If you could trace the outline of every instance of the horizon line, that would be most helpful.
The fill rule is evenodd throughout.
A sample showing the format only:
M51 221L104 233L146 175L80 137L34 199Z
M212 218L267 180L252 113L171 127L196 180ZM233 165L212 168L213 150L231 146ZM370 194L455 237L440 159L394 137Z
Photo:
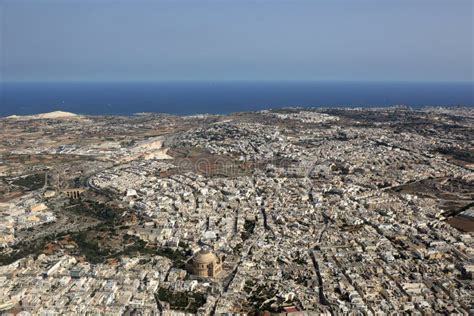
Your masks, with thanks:
M174 79L128 80L91 80L69 79L61 80L0 80L0 84L9 84L13 83L17 84L26 83L177 83L184 82L223 83L241 82L256 83L264 82L299 83L313 83L317 82L322 83L446 83L469 84L474 84L474 80L378 80L374 79L366 80L331 79L326 80L320 79Z

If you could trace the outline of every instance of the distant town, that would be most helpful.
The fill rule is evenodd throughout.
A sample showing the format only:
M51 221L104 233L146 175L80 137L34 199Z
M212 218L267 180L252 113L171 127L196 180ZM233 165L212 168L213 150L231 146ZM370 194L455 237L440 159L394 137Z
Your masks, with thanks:
M301 315L474 314L474 108L428 107L416 110L405 106L385 108L289 108L218 115L205 114L186 116L146 113L129 116L92 116L61 112L0 118L0 315L25 315Z

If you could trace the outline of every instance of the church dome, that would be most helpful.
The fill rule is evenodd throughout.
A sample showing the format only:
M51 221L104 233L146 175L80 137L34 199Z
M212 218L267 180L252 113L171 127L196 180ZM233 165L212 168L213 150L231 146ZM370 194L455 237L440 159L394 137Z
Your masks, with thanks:
M193 259L193 263L198 264L205 264L216 263L218 260L217 256L209 249L202 249L195 255Z
M195 254L186 267L189 272L200 277L214 277L221 273L223 270L221 259L216 256L212 251L210 247L206 246Z

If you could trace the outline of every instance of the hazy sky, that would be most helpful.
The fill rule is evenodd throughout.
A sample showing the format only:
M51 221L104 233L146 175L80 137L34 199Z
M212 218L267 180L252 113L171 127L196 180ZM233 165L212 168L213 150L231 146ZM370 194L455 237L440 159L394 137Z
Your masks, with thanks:
M268 80L342 80L473 81L473 0L327 0L323 1L275 0L222 0L124 1L102 0L0 0L0 34L1 80Z

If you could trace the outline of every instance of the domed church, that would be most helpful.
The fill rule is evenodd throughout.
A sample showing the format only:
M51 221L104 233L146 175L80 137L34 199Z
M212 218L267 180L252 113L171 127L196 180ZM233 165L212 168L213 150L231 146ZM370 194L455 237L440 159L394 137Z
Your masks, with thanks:
M217 256L213 253L209 247L205 247L195 254L192 259L187 262L186 267L189 273L196 275L200 277L214 277L222 272L222 259Z

